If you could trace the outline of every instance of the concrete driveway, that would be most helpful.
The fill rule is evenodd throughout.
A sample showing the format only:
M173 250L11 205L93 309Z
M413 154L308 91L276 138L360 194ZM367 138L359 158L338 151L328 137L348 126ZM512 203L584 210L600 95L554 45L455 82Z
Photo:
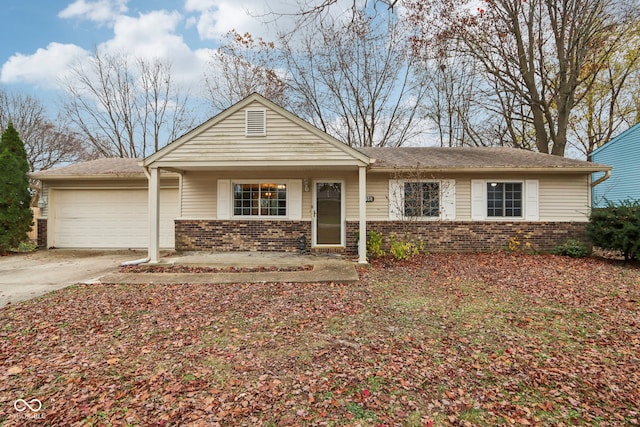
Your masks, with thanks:
M18 254L0 257L0 308L12 304L42 295L77 283L96 283L104 274L116 272L122 262L146 257L146 251L107 251L85 250L57 250L43 250L25 254Z

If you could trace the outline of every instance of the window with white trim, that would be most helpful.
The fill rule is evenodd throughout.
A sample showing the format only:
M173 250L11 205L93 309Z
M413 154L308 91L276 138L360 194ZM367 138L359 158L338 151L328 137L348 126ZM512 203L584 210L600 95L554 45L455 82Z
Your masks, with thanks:
M409 181L404 183L403 212L405 217L440 217L440 182Z
M487 217L523 217L523 186L522 182L487 182Z
M426 220L453 220L456 216L456 192L454 179L425 180L407 179L389 179L389 218L393 220L405 220L409 219Z
M506 219L513 220L540 221L539 190L540 184L538 179L513 180L503 179L471 179L471 219L480 221L489 220L501 220Z
M287 184L283 183L233 183L233 210L234 216L251 217L276 216L287 216Z

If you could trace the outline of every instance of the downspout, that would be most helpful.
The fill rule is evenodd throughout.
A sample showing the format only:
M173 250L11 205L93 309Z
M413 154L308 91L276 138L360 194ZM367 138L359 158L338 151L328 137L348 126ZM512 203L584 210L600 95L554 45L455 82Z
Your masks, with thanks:
M135 260L122 262L121 265L122 267L129 266L138 265L144 263L146 263L150 261L150 257L147 256L147 257ZM143 169L144 173L148 180L150 179L150 175L146 167L143 167Z
M610 169L605 171L605 175L604 175L596 180L597 181L592 182L591 185L592 188L610 178L611 174L611 170Z

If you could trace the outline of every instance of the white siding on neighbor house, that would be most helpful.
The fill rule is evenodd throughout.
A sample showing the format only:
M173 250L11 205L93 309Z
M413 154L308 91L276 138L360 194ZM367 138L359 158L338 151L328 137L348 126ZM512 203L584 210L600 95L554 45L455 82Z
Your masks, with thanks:
M320 164L324 161L329 161L336 165L342 162L354 163L354 158L338 147L328 142L296 123L270 109L266 109L266 136L246 136L246 110L265 109L261 103L256 102L218 122L163 156L161 162L199 163L208 162L220 165L226 162L233 164L261 164L273 167L274 162L283 163L289 161L300 163L306 161L312 164Z

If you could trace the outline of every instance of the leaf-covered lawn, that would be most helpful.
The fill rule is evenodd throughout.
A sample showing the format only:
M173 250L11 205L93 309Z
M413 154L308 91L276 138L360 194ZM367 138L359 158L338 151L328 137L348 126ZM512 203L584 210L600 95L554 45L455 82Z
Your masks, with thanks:
M408 264L376 259L371 268L362 270L359 285L328 284L142 285L130 286L100 285L75 286L39 299L0 310L0 425L174 425L359 426L640 425L640 272L637 268L593 258L580 260L544 255L442 254L421 256ZM40 399L43 408L38 412L15 410L15 399Z

